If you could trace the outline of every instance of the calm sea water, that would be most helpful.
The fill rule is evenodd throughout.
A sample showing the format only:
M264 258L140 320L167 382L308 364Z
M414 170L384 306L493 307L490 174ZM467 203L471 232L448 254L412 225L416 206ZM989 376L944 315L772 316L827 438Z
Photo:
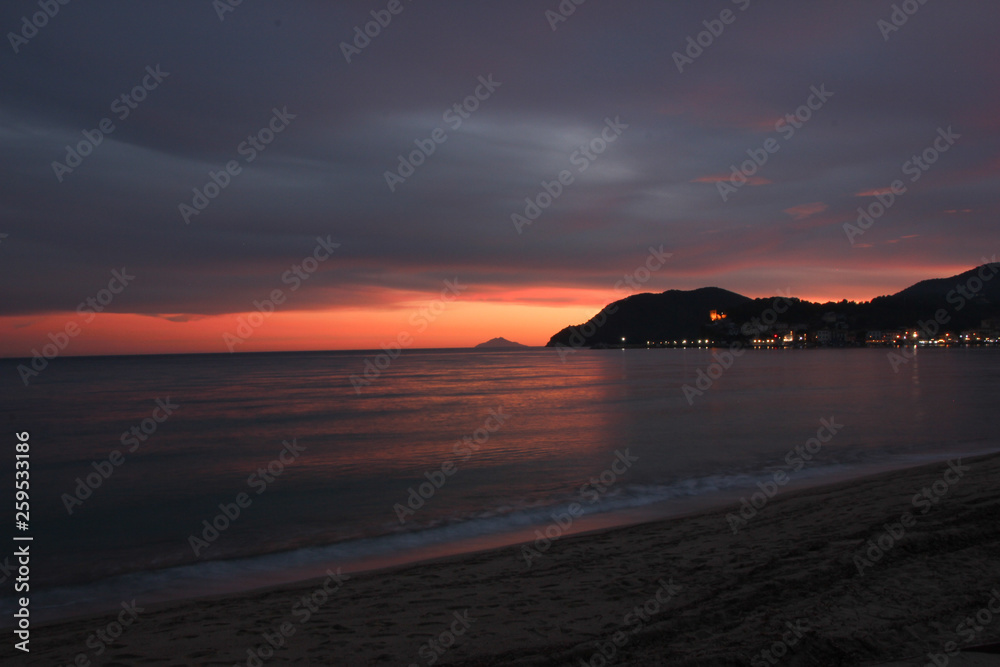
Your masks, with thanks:
M36 621L114 607L122 600L155 601L245 589L319 576L329 567L368 568L527 540L575 501L586 511L570 528L576 531L685 512L704 505L736 502L779 469L786 469L796 486L1000 449L995 416L1000 378L1000 352L987 349L922 349L895 373L882 349L748 351L690 403L683 393L714 361L710 350L578 350L563 362L553 349L520 351L409 351L357 394L349 377L363 372L366 353L301 353L56 359L27 389L16 374L16 360L0 360L0 387L6 436L25 430L31 433L32 610ZM799 471L785 457L816 434L823 418L844 425ZM244 492L250 504L196 555L190 541ZM123 459L87 498L66 509L78 486L117 450ZM120 439L133 426L151 428L157 398L178 405L142 442ZM410 496L443 480L421 507L399 517ZM13 447L8 446L2 488L13 496ZM278 466L279 454L292 439L302 452ZM4 584L3 614L12 607L9 582ZM4 524L13 527L14 515L5 501Z

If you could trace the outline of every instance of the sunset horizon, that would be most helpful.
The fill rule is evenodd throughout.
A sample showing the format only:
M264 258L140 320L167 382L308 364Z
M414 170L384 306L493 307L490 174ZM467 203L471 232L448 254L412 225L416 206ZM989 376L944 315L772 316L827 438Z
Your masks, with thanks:
M996 0L614 0L341 0L175 0L168 2L7 0L0 6L0 419L9 430L0 472L8 550L0 553L0 665L344 665L602 667L773 665L902 667L982 665L1000 655L1000 438L994 421L1000 384L1000 9Z
M60 356L92 356L266 352L366 351L397 343L401 335L410 337L405 349L467 349L497 336L535 347L543 346L562 328L584 322L610 303L634 294L717 287L753 298L766 298L781 294L816 303L847 301L863 302L899 291L923 280L949 277L981 265L975 264L966 267L944 266L880 271L874 277L883 288L863 298L860 286L853 292L835 292L833 287L816 286L814 295L796 293L791 287L793 272L775 272L775 290L749 293L720 284L694 284L701 276L686 278L684 286L654 285L670 279L657 275L634 291L622 282L619 288L604 291L566 288L530 288L484 298L459 279L457 292L452 300L441 299L440 289L421 298L415 296L380 308L296 311L275 303L272 311L263 298L257 301L263 309L211 315L184 313L145 314L141 313L97 312L83 301L83 312L60 312L0 318L0 329L8 332L0 346L0 358L27 358L44 355L40 349L55 342L48 336L76 330L58 350ZM561 305L538 305L539 301L561 301ZM337 332L347 325L353 331L349 335ZM367 332L358 322L368 322ZM980 263L993 261L983 256ZM785 278L785 287L776 282Z

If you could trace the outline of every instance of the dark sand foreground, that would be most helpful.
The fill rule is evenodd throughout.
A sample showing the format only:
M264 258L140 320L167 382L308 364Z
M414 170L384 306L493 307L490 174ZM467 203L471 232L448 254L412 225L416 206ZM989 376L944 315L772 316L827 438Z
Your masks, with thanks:
M529 567L515 547L359 575L327 586L334 593L306 620L301 598L320 590L323 581L229 597L149 607L100 658L87 645L88 637L116 617L95 617L34 628L30 656L11 659L10 643L3 647L4 664L70 665L81 652L95 665L247 665L249 651L266 646L262 633L277 633L282 623L294 631L264 664L411 665L531 665L602 665L598 645L615 654L608 664L649 665L786 665L927 664L933 652L951 664L1000 664L1000 656L970 653L969 647L1000 641L1000 454L961 461L970 468L959 477L941 463L800 492L780 492L735 536L725 518L734 508L558 540ZM898 539L881 538L890 549L860 575L855 559L907 511L916 518ZM936 482L943 494L938 503L914 506L913 496ZM943 655L949 641L965 651L957 660Z

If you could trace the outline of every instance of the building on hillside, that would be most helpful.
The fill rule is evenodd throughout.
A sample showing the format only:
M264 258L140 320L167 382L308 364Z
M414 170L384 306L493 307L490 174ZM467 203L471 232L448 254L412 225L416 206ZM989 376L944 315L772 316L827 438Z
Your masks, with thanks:
M833 332L827 328L820 329L815 332L812 339L818 346L827 346L833 343Z

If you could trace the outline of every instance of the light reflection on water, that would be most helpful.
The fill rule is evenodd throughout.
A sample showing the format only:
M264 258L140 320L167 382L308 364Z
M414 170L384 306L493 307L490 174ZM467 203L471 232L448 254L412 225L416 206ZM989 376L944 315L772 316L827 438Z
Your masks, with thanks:
M786 452L815 434L821 418L834 418L845 425L798 480L814 482L880 467L894 467L999 447L993 420L1000 374L1000 355L989 349L920 350L894 373L885 349L746 351L690 404L682 391L716 360L711 350L577 350L563 363L556 351L410 351L398 359L358 395L349 378L364 371L364 355L343 353L60 359L25 393L11 367L0 374L8 420L32 432L33 493L39 583L65 583L194 562L187 538L246 486L248 476L277 456L284 440L295 438L307 450L275 480L206 553L210 559L243 557L387 535L426 535L402 550L426 548L439 555L470 536L487 545L501 533L544 521L545 510L580 498L580 486L609 467L617 450L627 449L640 460L606 495L607 509L689 503L694 496L731 495L782 463ZM62 496L115 448L123 451L126 462L69 517ZM405 525L400 525L393 507L449 460L458 469ZM181 405L134 453L119 443L121 433L150 415L159 396ZM457 441L481 428L492 409L509 417L467 461L454 451ZM388 559L407 556L384 545Z

